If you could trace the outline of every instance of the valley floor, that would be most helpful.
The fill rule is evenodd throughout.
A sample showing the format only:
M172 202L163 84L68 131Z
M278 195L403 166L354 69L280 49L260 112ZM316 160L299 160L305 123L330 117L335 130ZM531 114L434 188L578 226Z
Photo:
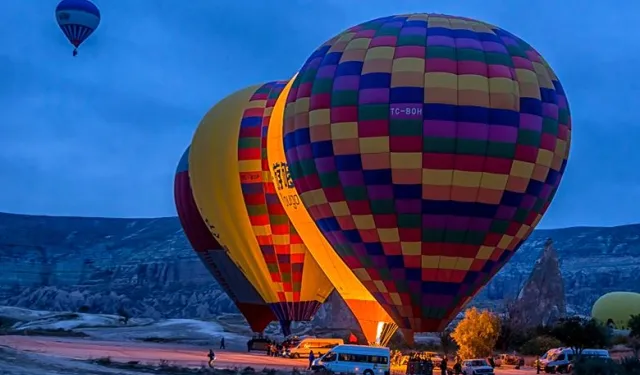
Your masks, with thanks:
M246 345L249 335L241 322L236 322L227 316L217 321L205 321L178 319L155 321L147 319L133 319L126 324L122 323L120 317L111 315L37 311L0 306L0 375L28 375L43 374L96 375L175 374L248 374L243 368L250 367L266 375L291 374L293 369L304 370L308 361L301 359L271 358L260 352L246 353ZM236 369L236 371L212 370L207 367L207 353L210 347L214 350L217 358L215 364L217 368ZM499 369L497 375L532 374L527 370ZM221 337L225 338L226 350L217 350ZM404 369L397 369L399 374L404 374Z

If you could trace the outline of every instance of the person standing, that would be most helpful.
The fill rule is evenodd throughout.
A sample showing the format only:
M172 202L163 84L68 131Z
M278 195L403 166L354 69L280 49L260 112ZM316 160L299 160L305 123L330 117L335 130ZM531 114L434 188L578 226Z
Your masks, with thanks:
M456 375L460 375L462 372L462 362L460 357L458 355L455 360L455 363L453 367L454 373Z
M315 359L314 352L311 350L309 354L309 365L308 370L311 370L313 365L313 363Z
M209 358L208 364L210 368L213 368L213 363L215 360L215 354L212 349L210 349L208 354L208 358Z
M491 367L494 368L495 368L495 362L493 356L489 356L491 357L488 357L488 361Z
M441 374L442 375L447 375L447 364L448 366L446 355L442 360L440 364Z
M225 349L225 340L224 336L223 336L220 341L220 349Z

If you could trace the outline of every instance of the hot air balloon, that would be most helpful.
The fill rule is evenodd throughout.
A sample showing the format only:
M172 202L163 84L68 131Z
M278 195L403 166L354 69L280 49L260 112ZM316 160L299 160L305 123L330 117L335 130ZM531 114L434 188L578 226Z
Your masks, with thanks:
M284 84L283 82L272 82L264 85L255 86L236 92L213 107L201 122L193 138L190 156L190 174L194 197L201 214L211 231L270 307L280 322L285 336L289 336L292 321L309 321L334 288L295 232L279 204L277 196L268 194L270 180L262 168L261 131L263 123Z
M186 236L193 248L221 287L235 304L247 321L254 332L262 332L271 321L275 321L276 317L256 290L229 257L207 228L199 213L192 195L188 165L189 147L182 156L178 165L174 181L174 198L179 218Z
M287 214L305 244L347 305L358 322L367 341L371 344L386 346L396 331L397 326L382 307L340 258L321 233L302 204L293 184L285 157L283 145L282 125L285 103L293 81L292 79L284 89L275 104L269 122L263 125L263 138L266 132L267 142L266 146L267 162L272 175L281 181L275 185L279 199Z
M569 154L571 126L569 108L563 87L545 60L531 46L509 32L479 21L445 15L413 14L379 18L348 29L319 47L307 60L295 80L286 102L284 125L284 147L293 183L307 211L331 246L399 326L409 343L415 332L440 331L512 256L543 216L557 191Z
M62 0L56 8L56 19L59 26L67 38L74 47L73 56L77 56L77 49L98 27L101 18L99 9L91 1L85 0Z
M626 292L611 292L600 297L593 305L591 315L595 319L603 324L608 324L613 323L617 329L628 329L629 321L632 315L640 315L640 293Z

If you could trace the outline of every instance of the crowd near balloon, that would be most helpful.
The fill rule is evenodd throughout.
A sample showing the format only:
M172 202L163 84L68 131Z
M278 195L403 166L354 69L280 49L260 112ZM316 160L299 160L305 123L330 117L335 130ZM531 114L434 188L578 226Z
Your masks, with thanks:
M568 159L571 137L571 119L567 99L561 83L545 59L525 41L501 28L473 19L437 14L408 14L377 18L342 31L314 50L301 67L281 81L263 82L231 93L209 109L195 129L192 141L178 163L174 186L176 207L186 236L215 279L229 295L254 331L261 332L272 320L280 323L283 335L291 335L291 322L310 320L334 290L342 297L358 322L368 344L385 345L398 328L409 344L417 332L440 332L516 252L545 214L559 187ZM97 9L85 0L63 0L56 12L63 28L76 48L90 32L72 25L90 19L95 30Z

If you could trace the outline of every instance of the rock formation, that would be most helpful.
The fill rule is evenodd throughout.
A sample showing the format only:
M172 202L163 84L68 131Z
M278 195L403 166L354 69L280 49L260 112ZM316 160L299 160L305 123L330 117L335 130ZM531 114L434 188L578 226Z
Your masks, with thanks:
M561 274L558 256L551 239L547 239L542 254L535 264L529 277L517 298L512 305L508 307L509 317L515 325L527 327L552 324L558 319L566 315L565 291L563 278Z
M76 311L82 306L88 306L91 312L115 313L120 306L125 306L134 317L169 318L209 318L221 313L237 312L228 297L224 294L189 246L176 218L142 219L121 219L54 217L0 214L0 304L36 309ZM536 230L507 264L472 301L472 306L499 310L505 301L516 298L542 251L546 238L553 237L561 259L567 297L567 310L588 315L594 301L607 292L619 290L640 291L637 276L640 272L640 224L608 228L572 228L552 230ZM316 316L317 326L352 327L350 312L335 294Z

